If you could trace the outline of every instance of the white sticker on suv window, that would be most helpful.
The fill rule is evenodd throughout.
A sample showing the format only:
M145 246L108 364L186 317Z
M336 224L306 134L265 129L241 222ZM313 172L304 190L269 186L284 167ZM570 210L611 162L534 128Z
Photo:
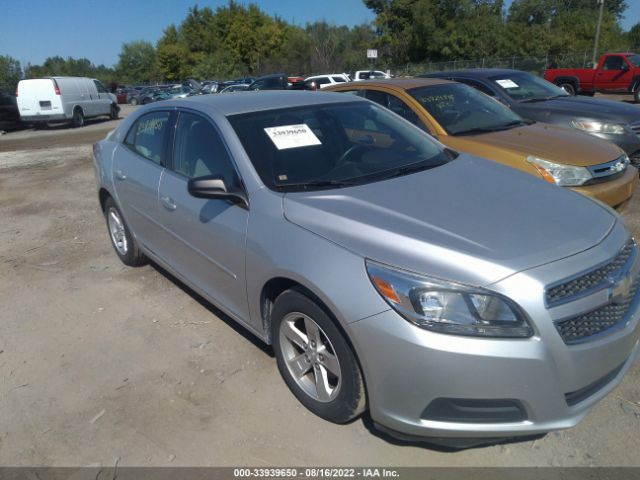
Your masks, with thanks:
M278 150L281 150L316 145L321 145L320 141L311 129L305 124L299 124L297 125L292 125L263 128Z
M499 80L496 80L496 84L497 83L502 87L506 89L513 88L520 88L518 87L520 86L510 79L503 79Z

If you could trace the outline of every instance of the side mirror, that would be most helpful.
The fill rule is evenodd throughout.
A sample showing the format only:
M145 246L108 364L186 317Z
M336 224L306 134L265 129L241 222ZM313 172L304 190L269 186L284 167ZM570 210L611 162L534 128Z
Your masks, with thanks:
M620 68L621 71L627 71L631 68L625 63L623 63Z
M217 175L211 175L190 179L188 182L188 190L189 194L196 198L213 199L221 199L228 200L245 208L249 207L248 199L244 191L231 186L227 186L221 176Z

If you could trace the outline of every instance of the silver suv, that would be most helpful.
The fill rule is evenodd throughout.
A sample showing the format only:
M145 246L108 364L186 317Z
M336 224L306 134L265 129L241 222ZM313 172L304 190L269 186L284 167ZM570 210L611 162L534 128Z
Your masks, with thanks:
M396 115L362 98L307 92L259 92L162 102L140 109L93 149L100 201L116 253L125 264L136 267L151 258L273 347L281 374L294 395L312 412L332 422L346 423L368 409L375 424L400 438L480 439L529 435L573 426L620 381L636 357L639 336L637 247L624 224L610 208L494 162L453 152Z

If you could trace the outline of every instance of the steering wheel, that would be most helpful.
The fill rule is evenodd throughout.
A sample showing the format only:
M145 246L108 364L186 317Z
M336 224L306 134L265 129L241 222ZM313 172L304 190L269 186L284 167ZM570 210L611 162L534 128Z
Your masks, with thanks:
M344 152L341 156L337 161L334 167L336 169L341 167L350 162L355 161L350 158L357 152L360 152L361 155L364 151L370 147L368 145L358 144L354 144Z

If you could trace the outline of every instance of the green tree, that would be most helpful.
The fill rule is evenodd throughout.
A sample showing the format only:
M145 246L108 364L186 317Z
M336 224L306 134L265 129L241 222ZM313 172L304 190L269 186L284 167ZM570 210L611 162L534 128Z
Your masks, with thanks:
M0 90L8 92L14 92L18 83L21 78L22 74L21 66L19 61L7 55L3 56L0 56Z
M158 79L158 74L156 66L156 54L155 49L151 43L143 40L139 40L123 44L116 69L119 80L124 83L144 83L154 81Z

